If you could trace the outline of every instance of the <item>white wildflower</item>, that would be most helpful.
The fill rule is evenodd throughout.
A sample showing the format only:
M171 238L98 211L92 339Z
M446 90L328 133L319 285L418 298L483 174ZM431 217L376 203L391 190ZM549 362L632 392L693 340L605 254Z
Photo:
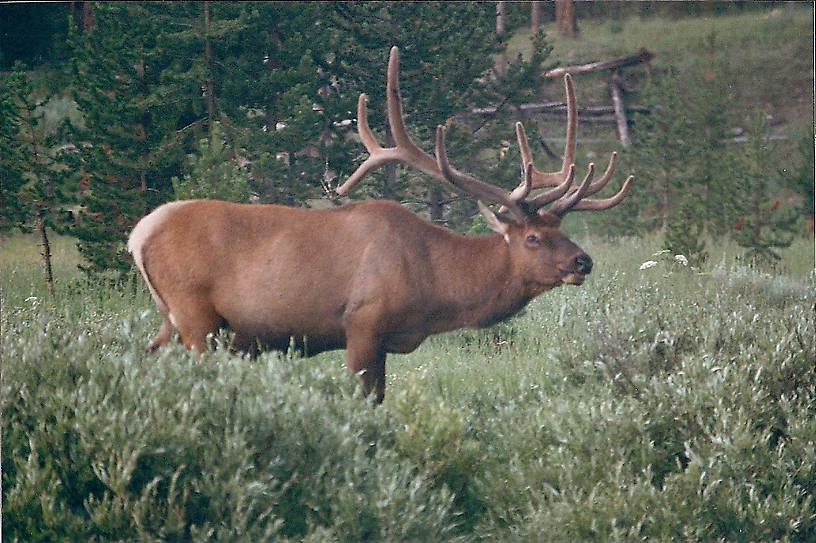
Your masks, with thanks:
M657 261L649 260L640 265L639 269L642 270L648 269L653 267L657 265L658 263Z
M682 254L678 254L674 256L675 260L684 266L688 266L688 261L686 257Z

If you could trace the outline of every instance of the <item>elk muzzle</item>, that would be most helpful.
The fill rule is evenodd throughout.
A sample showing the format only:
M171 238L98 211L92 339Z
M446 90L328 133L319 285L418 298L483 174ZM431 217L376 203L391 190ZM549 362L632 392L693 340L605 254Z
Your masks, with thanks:
M591 272L593 265L592 259L585 253L580 253L572 262L571 270L567 271L562 280L564 283L577 286L582 284L585 280L585 276Z

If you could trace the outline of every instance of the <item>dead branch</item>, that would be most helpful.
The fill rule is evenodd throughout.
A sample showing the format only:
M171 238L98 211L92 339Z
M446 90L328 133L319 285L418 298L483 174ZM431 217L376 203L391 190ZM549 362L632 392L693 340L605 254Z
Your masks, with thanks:
M643 63L648 63L656 56L652 53L643 47L638 54L617 58L609 60L571 66L554 68L544 74L544 78L555 78L562 77L568 73L573 75L605 70L612 70L627 66Z

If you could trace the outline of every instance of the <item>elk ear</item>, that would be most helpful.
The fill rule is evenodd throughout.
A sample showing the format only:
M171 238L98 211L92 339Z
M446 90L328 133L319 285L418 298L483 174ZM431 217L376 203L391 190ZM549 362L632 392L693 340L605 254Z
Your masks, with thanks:
M509 227L508 220L498 215L488 208L481 200L477 200L477 204L480 211L485 218L490 229L498 233L503 235L506 241L509 241Z

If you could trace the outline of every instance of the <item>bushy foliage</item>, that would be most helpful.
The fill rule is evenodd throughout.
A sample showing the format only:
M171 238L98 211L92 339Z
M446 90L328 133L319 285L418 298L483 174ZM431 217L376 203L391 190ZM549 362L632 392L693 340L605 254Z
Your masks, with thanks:
M585 246L599 266L581 289L559 289L545 295L521 316L486 331L462 331L430 339L413 355L390 357L386 403L376 409L360 395L356 379L344 370L340 351L305 360L268 353L254 360L228 353L225 336L215 339L219 347L199 360L175 344L156 354L143 353L158 318L144 289L126 292L78 281L57 291L59 302L49 302L14 274L3 276L3 537L8 540L399 541L750 540L811 541L816 535L816 450L813 445L816 396L814 298L812 263L787 261L797 272L772 275L733 263L733 248L709 248L728 253L703 276L679 265L638 270L638 263L661 243L651 237L611 245L590 241ZM788 259L803 247L784 253Z
M60 212L70 199L69 195L76 187L71 185L72 176L66 171L65 154L61 146L66 143L66 133L70 127L70 122L65 115L52 120L47 127L43 122L45 111L44 106L57 96L40 83L35 82L25 65L18 62L12 71L0 78L0 89L4 97L0 103L2 140L0 151L0 172L2 176L2 192L3 210L0 228L20 227L24 230L33 228L36 218L40 217L49 228L60 230L66 228Z
M704 223L699 215L695 200L690 195L686 195L670 216L665 231L664 240L664 247L674 255L683 255L691 265L699 267L707 258Z
M247 173L240 168L236 161L234 152L224 138L221 130L217 124L208 136L198 143L198 154L188 155L188 170L181 179L175 176L171 179L174 191L174 195L176 200L203 198L218 199L245 203L249 201L250 191Z

